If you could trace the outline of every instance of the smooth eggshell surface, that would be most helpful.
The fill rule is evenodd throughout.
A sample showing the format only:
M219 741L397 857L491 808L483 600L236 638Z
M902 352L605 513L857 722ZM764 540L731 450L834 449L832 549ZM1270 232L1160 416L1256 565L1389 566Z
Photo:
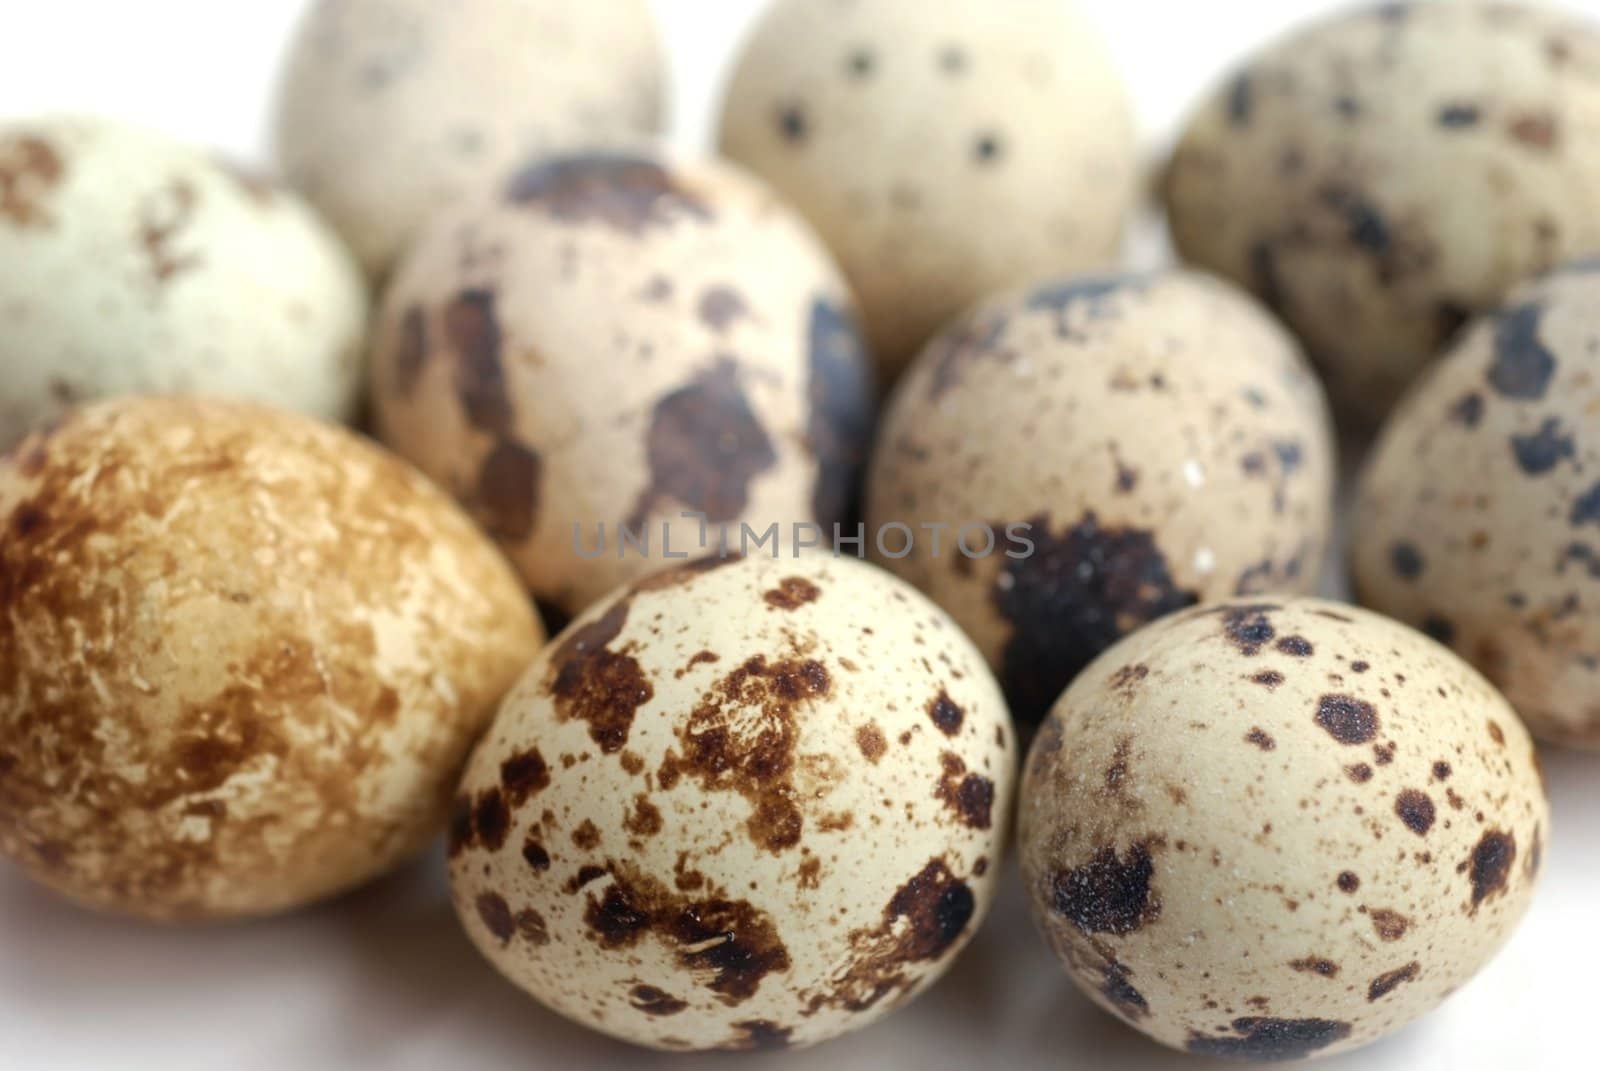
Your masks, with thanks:
M870 533L897 521L916 533L912 553L883 563L924 590L959 622L997 669L1019 724L1037 724L1075 673L1120 636L1148 621L1201 600L1266 591L1310 592L1317 584L1329 530L1336 455L1321 391L1294 342L1252 301L1219 281L1192 272L1146 276L1065 279L994 297L937 337L903 380L884 417L870 472L866 513ZM962 527L987 524L997 539L992 552L976 558L961 550ZM981 555L988 539L979 527L964 535L971 555ZM1031 551L1005 536L1011 525L1027 525ZM903 534L884 540L890 554L902 551Z
M1176 244L1186 259L1248 285L1297 332L1327 378L1332 397L1368 419L1380 417L1467 317L1495 306L1510 288L1574 255L1600 249L1600 26L1552 6L1467 1L1450 3L1391 3L1358 7L1305 29L1256 54L1200 107L1175 151L1164 195Z
M141 129L98 119L67 117L0 123L0 450L77 402L132 393L193 392L241 397L337 421L352 418L360 397L367 310L365 283L342 245L296 196L194 149Z
M299 28L284 74L276 116L277 151L287 176L334 222L371 274L381 277L430 215L500 177L532 155L627 141L660 130L664 109L665 55L647 0L473 0L469 3L434 0L317 0Z
M158 920L214 919L264 914L302 905L373 877L419 850L443 826L457 772L500 697L531 660L543 636L513 571L463 514L419 474L361 439L303 417L249 405L201 399L122 399L76 411L51 430L29 436L0 461L0 850L36 880L84 905Z
M374 401L381 438L454 492L505 547L538 597L571 614L676 554L716 545L722 523L735 552L741 547L741 521L758 537L776 523L787 544L797 522L819 521L827 532L845 516L868 445L872 415L870 368L855 328L852 303L833 263L803 223L754 180L718 162L672 163L642 154L598 154L538 162L517 173L497 198L477 200L439 218L402 264L382 303L372 363ZM623 527L648 534L648 552L619 539ZM704 513L708 524L680 516L686 510Z
M886 381L893 379L937 329L980 297L1043 274L1096 267L1113 261L1139 188L1132 111L1128 94L1093 26L1066 0L987 0L981 3L933 4L916 0L775 0L746 45L728 89L721 124L721 151L764 176L809 218L838 257L864 308L869 334Z
M506 976L556 1011L610 1035L662 1049L761 1049L809 1044L870 1023L903 1004L944 972L980 924L993 898L1008 821L1015 750L1004 702L980 658L949 618L911 589L863 562L817 554L796 559L704 559L654 574L596 604L558 638L514 689L468 767L451 836L451 883L457 910L474 944Z
M1476 322L1392 415L1365 472L1352 528L1352 564L1356 586L1363 603L1419 627L1466 657L1500 687L1537 735L1569 745L1600 749L1600 370L1600 261L1581 262L1518 290L1504 307Z
M1061 698L1030 750L1021 794L1019 843L1024 881L1037 924L1075 981L1095 1002L1162 1043L1202 1054L1259 1060L1325 1055L1365 1044L1425 1013L1473 976L1507 939L1530 903L1550 828L1533 742L1505 700L1469 666L1419 633L1367 611L1311 598L1279 602L1232 602L1171 616L1129 637L1093 664Z

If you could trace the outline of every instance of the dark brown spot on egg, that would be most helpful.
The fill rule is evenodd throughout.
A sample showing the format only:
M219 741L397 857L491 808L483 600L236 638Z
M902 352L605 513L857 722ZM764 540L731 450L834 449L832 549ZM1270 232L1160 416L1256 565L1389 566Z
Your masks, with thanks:
M688 1007L687 1002L675 997L656 987L639 983L629 990L629 1001L633 1008L653 1017L663 1017L676 1014Z
M749 308L740 292L726 284L709 287L702 295L698 308L698 315L702 323L718 334L727 332L738 320L751 314Z
M660 832L663 827L663 820L660 810L652 804L645 793L636 793L632 809L625 815L623 825L625 830L636 837L652 836Z
M600 831L591 820L585 819L573 832L571 837L573 845L583 851L592 851L600 845L602 838Z
M546 921L538 911L530 907L517 912L514 919L517 932L523 939L536 946L548 945L550 938Z
M1338 888L1347 894L1355 892L1360 887L1360 879L1355 873L1348 871L1343 871L1337 876L1336 883Z
M1245 1017L1231 1020L1232 1035L1210 1036L1192 1032L1184 1047L1190 1052L1240 1060L1267 1061L1302 1059L1330 1045L1349 1037L1352 1028L1349 1023L1317 1018L1287 1019Z
M1147 843L1130 845L1122 856L1111 846L1102 847L1089 862L1081 866L1057 871L1051 879L1051 903L1055 912L1063 916L1084 934L1107 933L1121 936L1134 931L1159 917L1161 903L1150 887L1155 868Z
M1386 942L1398 941L1405 935L1411 923L1410 919L1396 911L1383 908L1367 908L1367 913L1380 939Z
M1251 676L1250 680L1271 690L1275 689L1285 681L1284 674L1274 670L1261 670Z
M1356 763L1346 767L1345 771L1350 780L1356 783L1365 783L1371 779L1374 772L1372 767L1366 763Z
M1276 745L1274 739L1266 732L1259 727L1253 727L1245 736L1246 741L1265 751L1274 750Z
M1140 683L1147 678L1150 672L1148 666L1138 664L1122 666L1113 674L1108 683L1111 688L1131 698Z
M1505 308L1494 316L1494 357L1487 374L1488 383L1500 396L1519 401L1537 401L1545 396L1557 366L1556 358L1542 343L1540 333L1545 307L1537 303L1522 303Z
M710 205L653 160L620 152L564 156L543 160L515 173L506 189L506 200L512 204L542 209L556 220L569 225L600 224L631 235L640 235L651 228L669 228L681 221L707 223L715 217Z
M1296 635L1280 638L1275 645L1275 649L1281 653L1295 657L1309 657L1314 654L1314 646L1303 637Z
M1435 779L1441 781L1447 780L1451 776L1452 770L1451 766L1448 762L1442 761L1436 761L1432 767L1432 772Z
M534 747L514 755L502 762L500 769L501 785L510 807L515 808L550 785L549 768L538 748Z
M1554 116L1547 113L1527 113L1512 117L1507 126L1507 132L1514 141L1532 150L1543 152L1553 150L1559 139L1560 129Z
M1526 475L1536 477L1546 474L1555 468L1564 460L1576 457L1576 448L1572 436L1562 432L1560 419L1552 417L1544 421L1537 432L1525 435L1514 435L1509 439L1515 462Z
M1112 959L1101 964L1102 982L1099 992L1123 1018L1136 1021L1148 1015L1149 1007L1147 1000L1130 981L1132 972L1121 963Z
M443 320L446 341L456 356L455 389L468 421L477 430L498 436L508 436L514 429L515 413L502 361L503 336L498 317L494 292L482 288L462 290L444 309Z
M488 851L496 851L503 845L511 824L510 812L504 797L498 789L490 789L480 794L473 815L473 826L478 840Z
M512 439L501 439L490 451L480 467L477 480L469 502L474 514L489 534L499 539L520 542L532 535L536 524L542 477L542 459L538 453Z
M1457 401L1450 410L1450 419L1456 423L1470 429L1478 426L1481 421L1484 410L1484 400L1481 394L1474 392L1470 392Z
M1390 561L1393 572L1403 580L1415 580L1424 573L1425 561L1420 551L1412 542L1400 541L1393 544L1390 549Z
M52 222L43 207L48 195L62 184L66 170L61 156L49 142L37 136L22 134L0 139L0 218L18 228L42 227Z
M876 764L886 752L887 742L881 729L874 724L861 726L856 729L855 737L860 753L870 762Z
M995 793L994 784L990 779L976 773L968 773L964 761L953 752L946 751L941 754L942 775L935 788L934 796L956 815L959 821L971 829L990 829Z
M1490 830L1483 833L1470 855L1469 877L1471 885L1471 913L1475 914L1479 905L1487 899L1504 892L1516 857L1515 837L1510 833L1499 830Z
M536 837L532 830L524 844L522 851L523 858L533 870L542 872L548 870L551 864L551 858L543 844Z
M1314 973L1327 978L1333 978L1337 976L1340 970L1339 965L1324 957L1316 956L1309 956L1289 962L1289 966L1295 971L1305 973Z
M1197 593L1177 587L1152 533L1143 529L1102 527L1092 511L1058 535L1050 530L1048 516L1040 514L1028 522L1035 553L1020 559L1007 558L991 590L991 602L1013 628L1002 654L1000 675L1017 721L1036 726L1072 678L1105 648L1140 625L1197 602Z
M724 1051L779 1051L787 1048L791 1043L792 1028L784 1027L764 1019L737 1021L731 1025L739 1033L719 1047Z
M951 699L942 688L938 695L929 701L926 709L930 719L937 728L946 736L953 737L959 734L965 717L965 711Z
M1368 702L1345 695L1331 694L1320 697L1315 717L1316 722L1336 740L1345 745L1359 745L1372 741L1378 732L1378 718L1375 708Z
M606 755L616 753L626 745L636 710L654 697L654 689L634 657L610 650L608 646L618 637L627 621L630 605L628 598L622 598L594 621L569 629L558 642L550 662L552 676L546 688L555 700L556 714L564 720L576 718L588 723L590 736Z
M515 922L511 911L504 897L495 892L485 892L476 897L475 906L480 919L487 930L502 944L508 943L516 931Z
M1267 615L1278 607L1263 605L1246 605L1226 608L1222 613L1222 627L1225 638L1243 655L1254 658L1265 645L1276 639L1276 632Z
M1435 822L1435 807L1431 799L1423 792L1413 789L1404 789L1397 795L1394 808L1396 814L1407 828L1419 836L1426 834Z
M1505 743L1504 733L1498 724L1491 720L1487 722L1488 732L1495 744L1504 747Z
M1420 964L1415 960L1404 966L1378 976L1370 982L1367 995L1368 1002L1373 1002L1387 995L1401 984L1416 979L1420 973Z
M801 576L783 578L776 588L766 591L763 596L765 602L773 608L791 611L816 600L821 595L821 588Z

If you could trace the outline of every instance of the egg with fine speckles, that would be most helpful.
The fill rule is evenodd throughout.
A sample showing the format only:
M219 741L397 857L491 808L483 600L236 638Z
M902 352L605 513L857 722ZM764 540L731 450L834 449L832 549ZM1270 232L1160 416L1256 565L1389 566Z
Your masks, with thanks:
M1312 24L1255 54L1199 107L1168 167L1164 195L1174 241L1184 258L1249 286L1300 336L1338 403L1359 420L1378 420L1466 320L1497 305L1511 288L1572 257L1600 250L1600 25L1560 5L1463 0L1458 2L1359 4Z
M374 278L382 277L429 216L494 180L530 156L632 142L660 131L665 104L666 57L648 0L470 0L319 0L309 8L290 47L274 118L277 152L289 180L332 220Z
M82 401L136 393L196 392L244 398L336 421L352 418L360 399L368 302L364 280L344 247L302 201L284 188L159 134L106 119L66 116L0 122L0 449Z
M232 919L288 910L351 888L414 855L444 827L455 782L470 747L543 638L516 574L463 513L420 474L364 440L306 417L242 403L198 398L125 398L79 409L0 456L0 851L32 878L85 907L165 921Z
M1329 534L1335 458L1325 400L1300 351L1286 333L1249 298L1211 277L1186 271L1140 276L1067 278L1003 294L981 304L931 342L889 402L872 460L865 507L873 551L885 565L927 593L959 622L997 670L1019 725L1035 726L1076 673L1111 643L1141 624L1195 603L1236 594L1314 591Z
M862 561L817 553L796 558L704 558L649 575L594 605L557 638L515 687L468 765L450 834L450 880L455 907L473 943L503 974L544 1004L577 1022L636 1044L671 1050L753 1050L807 1045L871 1023L904 1004L942 975L981 923L994 898L1013 785L1014 741L1003 699L980 657L950 619L910 587Z
M1600 427L1600 260L1579 261L1516 291L1504 306L1474 323L1396 409L1373 451L1356 501L1351 558L1356 589L1363 604L1406 621L1452 647L1500 687L1536 735L1570 746L1600 750Z
M745 45L726 93L720 133L721 152L767 178L814 224L838 257L863 306L870 340L886 381L892 381L945 322L985 295L1044 274L1093 268L1113 262L1139 189L1132 107L1125 87L1092 23L1068 0L986 0L980 3L929 4L926 0L774 0Z
M1018 844L1025 887L1038 928L1075 982L1100 1006L1162 1043L1194 1053L1258 1061L1323 1056L1364 1045L1426 1013L1475 974L1509 938L1532 898L1549 829L1548 809L1533 742L1512 709L1487 681L1448 650L1408 627L1364 610L1314 598L1236 600L1171 616L1124 639L1087 669L1057 703L1029 751L1020 797Z
M440 216L401 264L381 306L371 364L379 437L455 493L512 556L537 598L569 615L666 560L713 546L739 548L768 536L789 546L822 543L852 507L874 415L870 365L856 327L853 301L829 255L802 221L759 182L727 164L629 152L543 158L516 172L502 190Z

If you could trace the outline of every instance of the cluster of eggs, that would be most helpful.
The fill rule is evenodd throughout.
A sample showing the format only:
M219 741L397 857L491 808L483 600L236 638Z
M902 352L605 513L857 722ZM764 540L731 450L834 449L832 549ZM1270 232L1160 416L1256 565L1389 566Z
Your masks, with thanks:
M1496 2L1357 8L1258 54L1195 113L1159 183L1184 268L1127 276L1110 270L1139 189L1131 105L1108 55L1071 4L1029 0L932 7L918 0L774 0L727 88L719 161L659 149L665 61L645 0L321 0L296 39L278 112L283 186L123 124L75 117L0 126L0 853L81 904L160 920L250 917L311 903L392 869L448 826L450 889L468 936L497 968L551 1008L601 1031L658 1049L765 1048L815 1043L888 1014L944 972L989 911L1012 839L1041 936L1090 998L1159 1041L1199 1053L1275 1060L1367 1043L1437 1005L1505 942L1529 903L1550 821L1531 737L1600 747L1600 444L1583 439L1600 397L1600 239L1600 30L1552 10ZM1351 563L1364 610L1314 599L1329 546L1337 461L1329 396L1354 422L1387 420L1357 495ZM851 532L873 565L818 548ZM566 627L548 643L530 595ZM335 426L367 415L377 443Z

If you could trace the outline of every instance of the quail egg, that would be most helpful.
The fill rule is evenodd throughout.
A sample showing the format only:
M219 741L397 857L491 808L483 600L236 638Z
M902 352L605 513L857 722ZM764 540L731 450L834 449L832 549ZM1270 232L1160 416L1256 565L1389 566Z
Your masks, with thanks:
M352 434L282 411L201 398L124 398L80 409L24 439L0 461L0 851L42 884L87 907L161 920L219 919L275 913L348 889L414 854L445 825L454 783L468 750L543 639L531 607L512 569L457 508L418 473Z
M1195 1053L1260 1061L1326 1055L1360 1046L1425 1014L1476 973L1509 937L1530 904L1550 823L1536 755L1523 724L1493 687L1452 653L1400 624L1354 607L1295 597L1279 602L1232 601L1166 618L1126 638L1088 668L1062 697L1031 746L1020 799L1019 843L1024 883L1038 928L1079 987L1101 1006L1160 1042Z
M1252 301L1220 281L1187 271L1137 276L1068 278L1004 294L982 303L929 344L890 402L873 457L865 510L872 551L882 563L929 594L961 624L997 670L1019 725L1036 725L1074 675L1120 636L1155 618L1201 601L1242 593L1314 591L1329 533L1335 454L1323 395L1294 341Z
M945 971L982 921L993 899L1008 822L1015 747L1003 699L980 657L950 619L909 587L859 560L815 554L794 558L704 558L649 575L590 608L553 642L512 691L467 768L450 837L450 880L456 908L472 941L497 969L537 999L573 1020L637 1044L663 1049L767 1049L810 1044L873 1022L910 1000Z

